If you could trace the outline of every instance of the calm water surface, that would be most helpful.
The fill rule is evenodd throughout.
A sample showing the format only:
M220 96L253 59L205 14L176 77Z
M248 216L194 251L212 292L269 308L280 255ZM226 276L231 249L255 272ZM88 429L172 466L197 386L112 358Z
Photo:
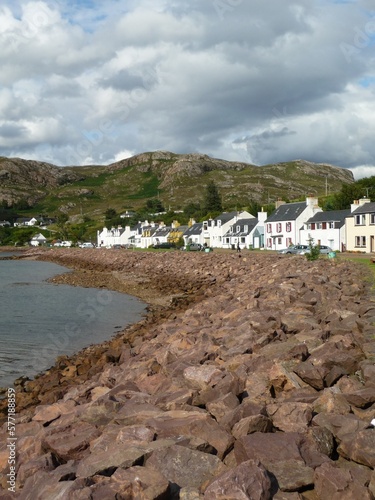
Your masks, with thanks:
M127 325L139 321L145 311L146 304L131 296L101 289L94 289L52 284L45 281L51 277L69 270L53 263L17 260L0 260L0 387L10 387L14 380L23 375L31 377L54 364L56 357L62 354L71 354L91 344L96 344L108 339ZM10 254L0 253L0 258Z

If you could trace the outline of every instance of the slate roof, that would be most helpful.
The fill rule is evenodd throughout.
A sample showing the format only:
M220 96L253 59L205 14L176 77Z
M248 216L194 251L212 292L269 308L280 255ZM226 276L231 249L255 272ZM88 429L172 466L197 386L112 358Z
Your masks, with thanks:
M219 220L223 223L225 223L229 221L235 217L238 216L239 212L235 211L231 212L225 212L221 214L214 219L214 221L219 221Z
M349 215L347 216L353 216L358 214L375 213L375 202L368 202L370 203L365 203L356 209Z
M315 223L320 222L339 222L341 226L345 224L345 218L349 216L351 212L349 208L345 210L341 210L325 211L319 212L305 222L305 224Z
M163 237L164 236L168 236L171 231L171 227L169 226L162 226L164 227L157 228L154 233L155 238L157 236Z
M201 234L202 230L203 223L196 223L191 226L192 227L187 228L185 232L184 233L183 232L184 236L197 235Z
M255 218L250 218L252 219L240 219L232 225L225 235L226 236L245 236L251 233L254 228L257 224L259 219ZM236 231L236 228L239 226L240 231ZM249 226L248 227L247 231L245 231L245 226Z
M278 208L266 219L265 223L272 222L287 221L296 220L307 207L306 202L297 202L295 203L286 203L282 205Z

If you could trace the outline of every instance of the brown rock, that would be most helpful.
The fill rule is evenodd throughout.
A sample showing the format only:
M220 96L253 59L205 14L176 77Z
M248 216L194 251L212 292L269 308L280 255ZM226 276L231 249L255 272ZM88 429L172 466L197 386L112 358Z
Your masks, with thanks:
M209 480L226 470L226 467L217 456L189 449L181 446L177 445L154 451L146 461L145 465L147 469L151 469L160 473L167 478L170 483L176 485L177 489L185 487L193 487L204 491Z
M250 460L258 460L267 467L268 463L289 460L293 460L304 464L299 448L301 444L302 440L301 436L296 433L284 433L280 432L272 433L261 433L258 432L242 437L235 442L234 447L235 456L238 464Z
M188 412L178 411L166 412L161 416L149 419L146 423L150 428L154 429L159 438L163 438L183 436L192 436L197 437L208 443L214 447L219 457L222 458L233 443L233 439L231 435L221 428L217 422L209 415L205 413L195 411Z
M366 429L354 434L347 434L342 440L338 448L338 453L345 458L367 466L373 468L375 467L375 433L373 429Z
M350 404L359 408L366 408L372 405L375 401L375 387L369 387L350 393L345 393L344 396L345 398Z
M271 432L273 427L271 419L263 415L253 415L242 419L234 425L232 430L232 434L237 440L241 437L255 432Z
M92 440L99 436L99 432L97 428L87 423L79 422L77 424L66 427L52 429L45 437L43 440L42 446L46 451L50 451L62 460L65 461L72 459L78 460L84 456L89 445Z
M311 405L305 403L291 402L286 402L284 403L267 405L267 412L272 421L274 427L285 432L304 432L310 423L312 419L313 414Z
M308 360L301 363L294 368L294 372L305 382L316 389L321 390L324 386L324 378L327 374L326 370L316 367Z
M371 494L366 487L353 480L349 470L345 470L335 466L334 463L326 463L315 470L315 488L319 499L324 500L338 500L343 499L348 500L358 498L369 500L372 498Z
M285 460L281 461L272 461L267 464L267 468L276 478L278 486L282 491L290 491L288 492L299 491L312 486L314 482L314 470L303 463L299 461L291 460Z
M353 414L349 414L345 415L329 413L318 413L313 419L313 425L317 425L323 428L327 428L335 437L339 442L347 436L355 435L368 427L367 423L359 419Z
M230 471L225 472L214 479L207 488L204 493L204 498L208 500L227 500L232 499L241 500L245 500L250 498L254 500L267 500L272 498L272 489L271 480L266 470L259 461L250 460L242 463Z
M229 393L224 396L218 399L211 402L207 403L206 408L213 417L220 423L223 418L228 412L234 409L239 405L239 400L233 393Z

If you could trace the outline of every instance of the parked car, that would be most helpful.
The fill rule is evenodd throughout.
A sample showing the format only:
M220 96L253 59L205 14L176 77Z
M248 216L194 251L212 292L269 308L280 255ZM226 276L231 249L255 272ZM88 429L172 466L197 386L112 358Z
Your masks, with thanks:
M78 246L81 248L94 248L94 244L90 242L85 242L83 243L82 243Z
M309 251L309 246L307 245L303 245L299 244L297 245L292 245L285 249L279 250L278 253L285 254L299 254L304 251L305 253Z
M162 243L155 244L151 247L154 249L171 249L176 248L176 245L174 243L164 242Z
M190 243L183 247L182 250L187 251L202 251L204 250L204 246L202 244L198 243Z
M328 254L333 251L330 247L323 245L319 245L320 254ZM310 248L308 246L307 250L304 249L298 252L299 254L303 255L310 252Z

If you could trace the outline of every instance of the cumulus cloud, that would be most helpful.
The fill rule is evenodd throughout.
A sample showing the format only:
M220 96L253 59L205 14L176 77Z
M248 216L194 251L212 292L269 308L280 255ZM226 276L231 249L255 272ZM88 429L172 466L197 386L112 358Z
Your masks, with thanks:
M350 168L357 176L371 171L375 150L371 133L375 125L375 79L374 68L375 15L370 1L340 2L333 0L255 0L248 2L241 0L130 0L126 2L111 0L74 2L70 0L3 0L0 12L0 155L39 159L60 165L96 163L105 164L133 154L159 149L181 153L197 151L225 159L244 161L258 165L300 158Z

